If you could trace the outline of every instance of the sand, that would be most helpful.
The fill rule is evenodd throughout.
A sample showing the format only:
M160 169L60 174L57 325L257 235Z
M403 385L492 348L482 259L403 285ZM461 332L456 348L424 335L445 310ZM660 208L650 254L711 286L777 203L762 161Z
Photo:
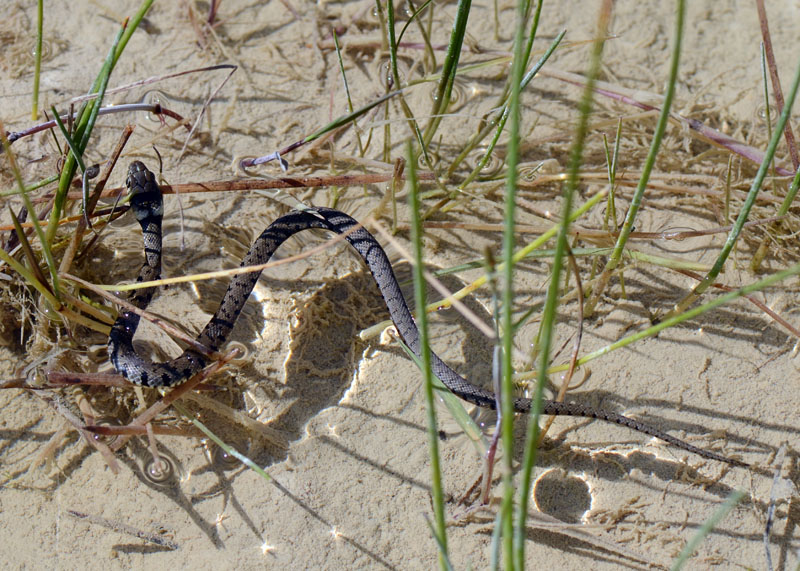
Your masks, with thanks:
M272 482L222 456L213 444L199 437L158 436L159 449L176 471L163 485L143 477L143 466L152 461L145 439L136 439L117 454L118 474L43 399L22 390L0 391L0 557L8 568L131 568L432 569L438 552L431 534L430 471L421 375L390 332L362 341L358 332L386 318L379 296L357 258L342 245L267 273L233 336L247 351L240 363L212 380L220 389L183 402L229 442L265 466ZM689 568L766 568L762 536L770 497L777 501L769 549L776 568L794 568L798 562L796 440L800 427L795 337L753 305L741 300L588 363L590 378L567 398L637 417L690 442L759 465L759 471L733 468L694 456L622 427L572 418L557 419L540 454L525 550L529 567L613 569L667 566L697 530L737 488L747 495L701 545ZM157 170L152 143L164 157L163 175L170 184L233 179L232 163L244 155L267 154L313 132L348 109L330 30L340 31L353 105L363 105L382 94L379 26L371 4L224 1L214 35L200 36L188 17L205 18L193 2L155 3L146 26L136 32L112 76L111 86L198 67L230 62L240 67L212 102L182 157L186 130L167 131L144 113L104 117L88 152L89 162L105 161L126 121L137 126L109 185L122 186L128 161L138 158ZM690 2L675 111L763 149L766 140L757 12L751 3ZM189 195L167 199L165 274L179 275L234 266L258 231L294 203L287 193L271 196L252 193ZM671 125L653 179L675 190L649 190L636 229L644 232L714 228L725 223L721 195L729 156ZM123 17L136 11L135 1L123 7L48 5L44 29L50 48L41 71L41 109L87 92ZM618 2L605 52L602 79L649 102L662 91L668 73L673 3ZM580 354L586 354L647 326L652 315L669 310L696 282L660 267L631 262L624 273L624 293L616 276L585 329ZM466 516L455 502L481 473L481 459L441 406L442 465L448 515L458 519L447 531L454 568L488 568L495 507ZM580 89L545 73L523 95L523 162L551 174L564 172ZM0 27L2 121L14 132L31 126L33 6L13 3ZM0 348L1 378L7 380L58 345L45 366L76 372L107 371L102 336L83 331L70 342L54 324L46 337L23 347L13 325ZM287 156L290 176L392 171L379 150L385 121L382 110L359 121L362 143L375 130L364 167L353 162L359 151L352 130ZM599 2L549 2L544 9L535 49L541 50L565 27L565 44L548 66L554 72L585 73ZM634 182L646 154L656 120L629 106L598 97L586 169L603 174L602 133L613 137L617 117L626 116L621 173ZM499 65L465 76L457 85L462 98L442 123L442 154L446 161L475 130L482 115L493 107L507 67ZM471 380L490 377L491 344L453 309L434 317L434 349ZM127 217L114 224L75 271L96 282L113 284L132 278L140 263L138 227ZM156 98L192 119L228 73L222 70L173 79L108 96L109 104ZM429 229L424 244L429 268L445 268L482 258L486 246L500 252L500 230ZM225 281L169 287L153 304L154 311L195 332L216 308ZM128 422L152 391L73 388L58 391L76 414L82 401L102 410L105 422ZM488 53L465 53L464 62L483 61L511 46L513 4L502 2L500 38L495 40L492 3L475 2L468 29L470 41ZM309 204L334 205L361 220L376 212L389 188L383 185L294 191L291 196ZM797 6L768 1L768 16L784 90L788 89L796 62ZM637 250L709 266L726 237L724 233L679 241L641 240ZM13 145L27 183L53 174L59 156L49 136L37 135ZM502 192L470 197L436 221L497 224L502 222ZM521 314L544 298L550 266L539 259L519 267L515 310ZM518 224L546 228L534 209L557 209L559 186L552 184L522 188ZM733 287L758 280L747 265L763 235L755 230L734 254L720 280ZM253 427L219 416L200 398L216 400L287 436L287 449L268 445ZM796 279L755 296L796 326ZM575 302L564 304L557 333L558 363L566 362L577 323ZM536 319L517 332L515 367L526 370L538 327ZM767 257L763 270L772 273L797 261L792 237ZM402 155L407 130L398 105L391 105L392 160ZM407 99L423 122L431 105L432 83L410 90ZM445 44L456 5L436 7L434 44ZM467 302L484 322L491 322L491 297L485 287ZM400 63L403 72L418 78L423 51L408 46ZM747 190L756 167L734 159L734 189ZM284 247L284 257L322 243L324 237L310 235ZM138 336L174 353L166 336L148 328ZM443 280L453 290L481 275L475 269ZM604 186L602 176L580 186L580 204ZM177 550L130 535L131 527L180 546ZM398 241L409 246L402 193ZM618 210L625 212L633 189L619 188ZM274 164L256 169L258 176L281 176ZM600 210L580 224L600 229ZM418 42L418 28L411 24L403 40ZM13 185L3 160L3 189ZM383 208L380 223L389 226L391 209ZM714 195L692 194L685 189L711 189ZM23 310L46 317L28 301ZM520 247L536 235L519 233ZM175 412L162 421L175 426ZM581 265L587 280L591 261Z

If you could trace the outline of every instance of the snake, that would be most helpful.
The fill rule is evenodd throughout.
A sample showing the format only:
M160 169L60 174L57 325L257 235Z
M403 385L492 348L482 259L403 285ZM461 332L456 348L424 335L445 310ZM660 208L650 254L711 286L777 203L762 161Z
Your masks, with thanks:
M341 235L364 261L379 289L399 336L413 354L420 358L422 350L420 332L404 297L388 256L376 238L352 217L337 210L321 207L311 207L291 212L274 220L253 243L241 262L241 268L266 264L280 245L294 235L307 230L318 229ZM147 387L171 387L179 384L208 366L210 358L197 349L190 347L177 357L165 362L153 362L142 357L134 350L133 339L140 320L138 312L122 309L111 329L108 341L109 358L114 369L130 382ZM137 277L137 282L155 281L161 278L163 200L162 191L153 173L140 161L133 161L129 167L126 180L130 206L142 230L145 261ZM619 425L651 436L699 456L737 466L749 466L743 462L697 447L652 426L614 412L576 403L542 399L541 414L591 418ZM233 276L217 310L196 338L199 344L214 352L224 345L261 274L261 269ZM451 368L435 352L430 351L432 371L451 392L464 401L483 408L496 409L497 399L495 393L470 382ZM151 303L156 287L146 287L129 292L127 302L142 311ZM532 399L518 397L513 400L515 413L530 413L532 406Z

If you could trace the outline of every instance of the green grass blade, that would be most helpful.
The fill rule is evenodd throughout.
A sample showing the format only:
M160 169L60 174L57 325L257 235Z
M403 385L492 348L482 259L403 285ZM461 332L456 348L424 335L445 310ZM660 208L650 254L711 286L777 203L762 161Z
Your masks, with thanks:
M61 304L58 300L60 282L58 276L58 268L48 243L45 239L45 233L40 223L29 195L26 191L22 179L20 171L1 122L0 123L0 141L7 157L17 185L37 237L41 245L41 251L49 270L52 282L52 293L48 292L46 297L54 309L58 308ZM16 267L14 269L18 271Z
M148 12L154 0L143 0L137 12L130 20L115 50L112 67L115 66L122 54L128 42L137 28ZM93 92L98 90L100 77L97 79L93 88Z
M109 54L103 68L101 68L99 85L96 91L97 97L93 100L93 104L88 106L88 117L86 121L86 128L82 131L76 131L82 135L80 142L80 156L85 151L104 98L111 72L113 71L114 60L119 44L126 30L126 26L124 23L113 43Z
M343 80L348 108L348 110L351 114L354 110L352 100L342 57L338 35L334 29L333 32L333 38L341 75Z
M671 571L679 571L687 562L702 541L727 514L747 495L743 490L734 490L721 506L717 510L698 530L686 545L670 567Z
M354 110L349 85L343 62L338 36L335 30L333 30L333 38L340 70L345 90L348 108L348 109L351 114ZM364 157L365 151L357 126L355 117L352 122L357 143L359 150L360 156Z
M400 87L400 78L397 63L397 50L398 44L395 32L394 4L393 0L386 0L387 11L387 26L390 62L392 72L393 82L395 86Z
M45 287L47 287L46 279L40 268L32 248L22 227L17 217L9 205L8 209L20 246L27 260L31 271L35 279Z
M113 70L127 43L152 4L154 0L144 0L135 16L129 21L125 22L114 40L110 54L93 84L90 93L99 93L100 88L106 85ZM46 233L46 243L52 243L56 233L62 214L69 186L77 168L77 162L73 153L69 153L62 169L60 179ZM85 151L97 113L102 103L101 98L97 97L86 104L80 111L76 120L75 137L81 141L79 148L81 154Z
M486 151L474 169L458 187L462 190L478 176L487 163L499 140L507 122L509 109L507 103L503 108L497 123L494 136L487 147ZM558 46L566 33L566 30L562 30L557 36L536 64L526 75L522 82L521 91L525 88L547 61ZM472 139L465 149L458 156L451 167L448 173L451 177L455 169L463 160L467 155L488 133L492 126L489 122L486 127Z
M670 117L670 110L675 90L679 66L685 16L685 0L678 0L674 39L668 83L661 111L648 155L644 164L640 178L611 256L606 264L600 279L591 296L584 308L584 315L588 316L592 314L596 305L604 291L611 274L617 267L621 260L623 251L634 226L642 200L645 191Z
M409 5L413 11L412 15L411 15L406 23L401 30L400 34L397 37L397 43L399 44L408 27L429 4L431 4L432 0L426 0L420 7L415 9L412 3L409 3Z
M619 156L619 148L621 136L622 122L621 117L618 121L613 154L609 153L607 138L605 134L603 136L604 146L607 162L607 169L609 184L609 194L607 206L603 224L604 230L608 231L613 228L616 231L617 225L615 198L616 182L617 164Z
M425 48L425 55L423 59L423 65L427 74L433 71L437 68L435 50L431 42L431 30L433 22L435 4L432 3L432 0L426 0L426 5L431 5L427 13L427 23L423 22L422 17L416 17L418 12L421 14L423 6L419 10L415 10L413 0L408 0L409 7L415 12L411 19L416 20ZM400 36L402 39L403 29Z
M450 414L462 430L475 446L477 454L482 457L488 450L488 442L484 434L472 418L465 409L462 401L456 396L434 375L432 382L437 395L442 401ZM401 346L411 360L422 370L422 362L411 350L408 346L401 342Z
M310 142L350 122L391 98L396 96L402 92L402 90L396 90L386 94L346 115L340 117L303 139L301 145Z
M433 392L433 376L431 364L426 306L426 288L422 252L422 235L416 166L412 145L409 140L406 147L408 173L409 203L412 249L414 257L414 279L417 322L420 333L420 347L427 411L427 424L432 476L432 499L435 521L434 530L439 546L439 558L440 568L444 570L448 568L448 554L444 504L438 443L438 432Z
M446 544L443 544L438 535L436 529L426 514L423 514L426 522L436 542L440 558L440 568L446 571L453 571L454 569L450 560Z
M468 181L472 181L482 169L491 152L496 144L507 120L508 114L508 108L509 84L507 83L500 97L500 103L501 111L495 115L495 122L487 122L476 135L472 137L449 167L447 176L451 177L465 157L486 137L493 127L493 123L498 123L494 139L478 166L468 177ZM543 2L539 2L531 24L528 40L523 54L524 68L527 67L538 28ZM565 29L555 40L548 51L525 77L522 83L523 90L536 74L566 33ZM526 20L530 9L530 2L526 1L524 8ZM462 73L475 68L475 66L467 66L460 68ZM458 188L464 189L468 182L464 181ZM477 66L488 64L490 62L480 62Z
M562 201L562 215L552 265L550 281L541 320L537 350L539 355L539 371L527 431L524 456L520 483L518 516L515 528L515 564L518 569L524 569L524 554L528 508L531 495L530 491L533 471L537 455L537 445L540 431L539 420L544 387L547 381L547 372L554 333L554 328L560 291L560 277L566 251L573 199L579 183L584 143L589 130L589 118L592 106L595 83L601 67L603 49L610 17L610 5L606 4L600 11L596 39L594 43L587 77L587 81L579 107L579 118L570 155L568 171L568 180ZM512 374L509 361L509 375Z
M100 82L95 82L102 91L96 98L88 102L79 112L75 130L71 139L64 128L57 111L53 109L55 119L66 138L71 150L67 155L62 171L47 228L47 244L52 243L62 215L64 203L72 179L78 166L85 172L82 156L85 150L97 116L97 111L102 104L102 99L113 65L116 49L124 33L126 24L123 24L114 40L112 47L99 75Z
M778 216L785 216L793 203L798 191L798 187L800 187L800 170L799 168L795 175L785 198L778 211Z
M390 60L392 71L393 84L398 87L402 87L397 64L397 52L398 42L395 35L395 30L394 7L393 0L387 0L387 29L388 35ZM406 102L402 93L398 98L415 137L420 146L421 153L429 169L433 171L433 165L428 153L426 143L425 143L415 115ZM386 132L385 141L385 150L384 155L387 159L391 153L391 148L389 132L390 124L388 121L385 127Z
M489 555L490 570L497 571L500 567L501 550L502 538L501 534L502 526L502 512L498 511L494 521L494 525L492 531Z
M57 309L61 306L60 302L43 282L38 279L34 273L18 261L10 256L4 249L0 248L0 259L20 275L25 282L36 290L43 296L53 309ZM12 170L20 188L24 188L22 184L20 174L15 161L3 128L2 123L0 123L0 139L11 164ZM26 192L22 192L23 199L28 210L29 215L33 220L34 227L40 240L43 235L43 231L39 223L29 197ZM16 218L12 212L12 218L17 226ZM50 254L51 262L52 256L48 248L46 253ZM16 231L21 232L22 230L19 226ZM53 260L53 266L48 267L56 267Z
M50 303L51 307L56 309L60 307L60 303L41 282L38 281L31 271L26 268L16 260L12 258L2 249L0 249L0 259L7 264L23 278L27 284L33 287Z
M35 60L33 84L32 107L31 119L35 122L38 118L39 90L42 53L43 33L43 6L44 0L38 0L37 5L37 34L35 52L34 51Z
M54 175L25 187L23 192L18 189L10 190L0 192L0 197L4 198L10 196L14 196L21 195L25 193L33 192L32 191L49 185L58 180L58 176Z
M185 408L176 402L172 402L171 406L177 410L182 416L191 422L210 439L228 454L234 456L244 464L254 471L267 481L272 481L272 477L264 470L246 456L240 453L235 449L228 445Z
M778 144L782 136L797 94L800 83L800 62L798 62L796 73L784 108L774 129L763 159L739 214L717 259L704 279L666 315L670 317L683 311L690 305L712 285L721 271L729 255L737 241L744 226L772 161Z
M702 314L722 306L740 297L760 291L792 276L800 275L800 263L734 291L729 292L699 306L694 307L672 316L667 317L658 323L641 331L637 332L581 357L577 360L576 365L580 366L616 350L627 346L637 341L651 337L666 329L692 319ZM548 373L552 374L567 370L569 365L563 364L548 368ZM514 378L518 381L527 379L539 374L537 372L517 374Z
M437 88L431 113L431 120L427 126L423 138L425 148L429 145L438 128L442 116L446 111L450 102L453 84L457 69L467 25L468 18L471 6L471 0L459 0L457 10L439 83Z
M517 168L519 163L520 125L520 96L526 63L524 59L525 20L529 4L524 0L518 0L511 78L511 92L508 104L509 130L509 140L507 150L507 167L503 243L503 265L499 270L502 277L502 301L501 324L502 335L501 398L501 436L503 447L503 494L501 508L501 542L506 569L515 569L515 560L513 516L513 500L514 492L512 479L513 469L514 424L513 387L513 320L514 290L513 286L514 266L516 193L517 185Z
M454 293L449 297L428 305L427 311L432 312L450 307L454 299L461 299L486 284L487 276L483 275ZM515 253L512 261L516 263L530 255L558 234L559 226L555 225ZM570 222L576 220L593 208L606 196L607 191L603 188L571 213ZM383 330L390 323L386 321L370 327L362 333L363 338L369 337L371 332ZM498 273L504 270L505 263L500 263L497 268ZM119 290L119 286L110 286Z
M772 131L769 88L768 77L766 47L762 41L761 46L761 67L764 104L765 126L767 127L768 139L772 138ZM774 231L775 225L771 224L758 248L752 257L749 264L751 269L754 273L758 273L762 262L769 250L769 246L771 242L770 235ZM790 190L778 211L785 214L792 201L788 201L789 196L793 194ZM776 173L774 158L770 163L770 170L773 177L775 177ZM784 206L788 207L784 212ZM796 174L800 173L800 168Z
M75 158L82 173L86 171L85 167L78 144L75 142L61 119L57 110L54 106L51 106L51 111L54 117L56 123L69 148L75 156Z

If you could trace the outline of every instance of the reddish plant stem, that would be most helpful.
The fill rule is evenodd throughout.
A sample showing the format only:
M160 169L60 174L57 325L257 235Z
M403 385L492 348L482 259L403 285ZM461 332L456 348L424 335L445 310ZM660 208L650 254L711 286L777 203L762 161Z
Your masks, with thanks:
M785 104L771 41L766 12L763 0L756 0L756 4L766 59L774 95L776 102L778 114L782 113ZM800 165L796 143L790 123L788 121L784 128L784 135L791 158L795 172Z

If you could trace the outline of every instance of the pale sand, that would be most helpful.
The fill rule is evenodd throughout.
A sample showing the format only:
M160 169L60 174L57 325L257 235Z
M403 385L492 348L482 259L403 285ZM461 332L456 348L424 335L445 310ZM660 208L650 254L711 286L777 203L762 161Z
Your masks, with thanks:
M197 438L159 437L162 449L180 465L182 480L166 488L145 485L139 476L144 444L131 445L118 455L122 473L113 475L102 458L71 431L60 444L52 466L24 471L64 421L35 396L15 390L3 391L0 436L0 557L8 568L365 568L432 569L437 551L424 516L431 517L430 479L421 374L390 336L364 343L356 340L359 330L385 317L357 258L343 248L274 271L257 288L262 307L252 302L234 337L248 346L250 360L236 371L234 382L246 395L244 403L224 391L214 397L288 433L292 441L286 453L251 449L281 488L249 470L212 463ZM615 425L558 418L536 468L536 501L545 513L582 526L545 527L532 515L525 552L531 568L611 568L666 565L734 489L747 490L751 501L738 506L702 544L691 568L765 568L762 531L773 478L707 461ZM573 398L639 417L694 443L768 467L782 442L790 447L778 488L771 554L779 569L797 565L797 538L796 439L800 424L794 339L753 306L741 301L591 362L591 378ZM180 165L176 162L185 131L155 142L165 158L165 176L173 183L227 179L233 156L270 152L313 131L347 109L335 53L315 45L330 42L330 25L350 25L343 44L380 37L370 2L292 6L305 14L297 21L282 3L224 1L220 12L222 44L200 51L182 3L158 3L150 13L151 31L137 31L112 78L112 85L199 66L233 61L241 66L212 105ZM756 145L765 142L757 17L752 3L691 2L675 109ZM167 275L218 269L225 254L237 260L247 248L222 237L240 227L243 244L286 208L256 195L195 195L183 198L186 250L180 251L177 201L168 198ZM60 4L49 6L45 29L55 53L42 68L43 109L85 92L107 52L121 15L89 3L64 13ZM604 79L625 88L659 93L668 70L673 2L618 3L604 60ZM581 352L588 353L645 326L651 311L665 311L694 284L687 278L642 264L625 272L627 300L615 279L595 318L587 322ZM554 173L565 170L567 142L544 143L540 140L571 131L579 89L542 76L525 92L524 129L528 132L525 162L548 160ZM542 15L537 50L564 28L572 45L557 53L552 68L584 73L598 2L548 2ZM718 199L654 192L647 196L637 231L716 227L722 207ZM728 160L672 125L665 145L674 151L659 162L656 178L677 186L702 187L697 181L666 178L684 173L714 176L720 189ZM484 339L453 312L435 319L436 350L469 378L487 378L491 351ZM430 230L424 246L430 267L447 267L480 258L487 244L499 252L500 232ZM133 276L139 264L138 229L130 222L103 236L91 272L95 280L111 284ZM157 168L149 143L159 125L140 115L103 119L89 154L92 161L105 158L126 120L138 126L112 184L122 184L126 162L136 157ZM450 437L441 443L446 494L458 498L480 473L481 461L441 408L441 424ZM448 528L449 549L455 569L488 567L493 511ZM158 296L154 309L196 331L214 309L223 287L200 283L201 304L191 287L174 287ZM496 99L490 73L467 77L461 86L473 98L441 127L446 141L464 141ZM798 6L772 1L767 8L784 89L788 89L797 59ZM7 67L2 79L2 119L11 131L29 126L31 74L14 75ZM219 72L161 83L176 111L193 116L224 75ZM382 94L372 48L347 53L348 77L356 106ZM719 235L680 242L637 242L644 251L710 265L725 236ZM53 171L56 155L48 138L37 136L14 145L27 182ZM468 33L485 49L508 49L513 9L503 3L504 38L494 43L491 3L474 4ZM173 552L68 515L67 509L95 515L149 532L163 531L181 548ZM517 287L520 311L542 300L549 266L533 261L520 268ZM654 121L626 125L623 170L636 172L643 162ZM373 211L387 187L343 189L336 207L362 218ZM503 213L500 195L464 205L449 220L500 222ZM796 280L757 296L796 325ZM330 145L321 145L317 157L304 151L288 156L294 176L311 160L324 175ZM6 379L32 357L18 348L0 348ZM220 435L241 446L248 432L231 422L208 417ZM554 186L522 192L538 209L555 208ZM4 43L17 25L33 30L34 10L28 5L25 14L0 23ZM445 43L455 5L437 7L436 42ZM569 304L558 332L557 347L571 339L577 308ZM309 204L331 205L332 193L325 189L294 193ZM602 137L594 130L589 141L591 168L602 169ZM603 118L629 115L637 110L598 98ZM337 158L357 155L351 131L336 141ZM731 266L721 279L734 287L757 279ZM431 106L427 87L408 94L421 116ZM516 346L525 353L535 338L537 322L520 330ZM489 297L484 289L469 304L487 322ZM766 263L771 272L795 262L795 250ZM109 97L114 102L138 101L150 87ZM743 269L751 257L751 242L733 257ZM318 241L312 235L285 249L287 255ZM521 209L519 223L542 226L542 220ZM396 121L391 132L396 145L409 133ZM9 67L16 55L5 46L0 63ZM603 181L582 188L583 201ZM632 190L620 189L623 212ZM753 169L748 166L740 187L746 189ZM360 120L363 129L383 116ZM582 224L600 227L599 215ZM413 24L405 40L419 38ZM449 515L464 511L450 501ZM367 156L380 156L375 141ZM79 392L63 391L73 403ZM273 166L258 172L280 175Z

